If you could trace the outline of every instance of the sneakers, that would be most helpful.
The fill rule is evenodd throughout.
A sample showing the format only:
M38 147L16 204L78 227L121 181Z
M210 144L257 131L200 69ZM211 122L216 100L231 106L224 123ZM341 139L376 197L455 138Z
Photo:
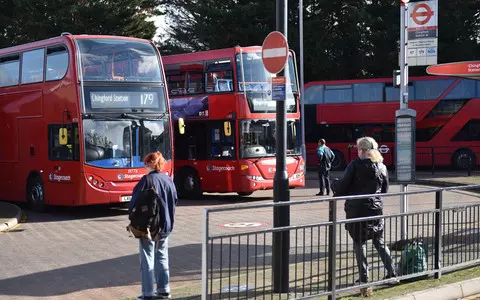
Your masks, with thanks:
M324 193L322 192L320 192L315 195L317 196L324 196Z
M139 296L135 299L140 300L148 300L165 299L172 299L171 294L167 293L159 293L153 296Z

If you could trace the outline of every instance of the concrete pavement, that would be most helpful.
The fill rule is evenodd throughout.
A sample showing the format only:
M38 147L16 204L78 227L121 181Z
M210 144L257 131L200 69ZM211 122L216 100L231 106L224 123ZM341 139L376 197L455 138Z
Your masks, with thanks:
M68 243L58 251L58 255L64 253L66 261L74 260L71 266L62 265L62 260L55 261L51 266L45 266L45 271L36 270L31 264L42 262L46 263L48 255L52 253L54 249L37 248L36 252L46 252L38 254L30 263L25 265L25 272L11 272L3 281L4 287L10 287L5 296L10 298L14 295L22 295L18 298L31 296L36 297L50 296L54 299L70 298L85 299L87 295L92 299L97 299L100 295L105 299L122 299L133 296L139 290L138 283L137 258L135 242L119 236L124 232L119 230L126 221L122 213L105 219L102 212L102 218L97 220L89 216L85 221L79 220L70 221L71 225L60 225L62 221L66 221L58 214L36 220L29 215L30 222L24 226L26 230L15 235L4 234L21 247L20 239L28 237L29 232L34 234L39 246L47 242L52 244L46 248L63 246L65 233L69 236ZM175 287L180 288L181 282L192 284L192 280L198 280L198 262L199 245L193 243L198 235L192 228L195 224L199 224L202 215L199 214L197 223L195 206L212 206L211 200L202 202L184 202L177 216L177 231L171 244L172 256L172 273ZM66 287L52 286L46 291L40 290L44 285L39 282L38 277L46 277L57 276L63 280L75 278L80 279L65 285ZM122 269L126 275L102 281L98 278L85 276L89 274L100 273L105 269L104 274L112 274L116 270ZM91 232L115 238L102 243L87 234ZM104 250L92 253L91 258L86 253L92 252L87 244L94 244ZM306 198L315 193L311 190L295 190L297 194L304 194ZM4 205L15 206L11 204L0 202L0 219L7 210L3 210ZM452 293L465 283L451 284ZM316 179L316 172L308 172L307 179ZM455 298L437 298L436 294L431 294L431 299L457 299ZM219 220L217 223L231 222L236 220L232 219ZM74 258L67 250L76 248ZM427 299L417 295L406 299ZM342 172L332 173L333 177L341 177ZM35 287L35 292L25 288L26 282L28 287ZM46 227L52 227L51 231L39 231ZM5 266L18 268L13 262ZM115 243L117 249L111 249L111 243ZM181 233L191 229L192 234ZM24 245L32 245L30 241L25 241ZM78 217L78 211L71 214ZM101 257L99 253L108 253ZM445 290L442 295L449 295ZM461 294L460 298L468 295ZM478 292L469 290L473 294ZM58 221L53 223L52 218ZM109 223L113 225L106 228ZM91 263L86 258L92 259ZM463 178L459 176L453 178Z
M18 206L5 202L0 202L0 232L7 230L13 227L18 224L21 220L22 216L22 212L21 210Z

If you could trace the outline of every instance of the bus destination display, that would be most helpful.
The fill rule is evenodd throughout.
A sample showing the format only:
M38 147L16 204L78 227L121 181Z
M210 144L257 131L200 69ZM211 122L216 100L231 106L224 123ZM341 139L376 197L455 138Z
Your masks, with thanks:
M92 109L99 109L114 108L118 109L125 108L159 108L159 103L158 94L155 92L127 92L99 91L94 92L90 92L90 100Z

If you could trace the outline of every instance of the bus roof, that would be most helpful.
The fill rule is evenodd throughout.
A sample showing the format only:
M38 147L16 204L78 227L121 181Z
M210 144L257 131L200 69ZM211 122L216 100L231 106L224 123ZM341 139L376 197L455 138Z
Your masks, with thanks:
M245 52L256 52L261 51L262 46L255 46L243 47L237 46L235 47L203 51L188 53L172 55L166 55L162 56L163 63L166 64L179 63L195 61L210 60L233 57L236 53Z
M0 55L3 55L11 53L21 52L30 49L37 48L60 43L66 43L74 37L76 39L119 39L135 41L144 42L150 42L148 40L130 37L119 36L105 35L89 35L85 34L79 35L63 34L60 36L54 37L47 39L42 40L28 43L14 46L0 49Z
M392 83L394 78L370 78L368 79L358 79L338 80L316 81L312 81L305 84L305 88L314 85L335 85L348 84L371 83L379 83L388 82ZM409 77L409 81L426 80L450 79L456 79L456 77L442 76L418 76L414 77Z

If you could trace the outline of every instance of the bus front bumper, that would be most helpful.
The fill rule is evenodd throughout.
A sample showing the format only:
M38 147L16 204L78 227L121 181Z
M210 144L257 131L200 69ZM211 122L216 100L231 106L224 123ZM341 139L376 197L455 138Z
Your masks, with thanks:
M270 190L274 188L274 180L268 179L264 179L260 176L250 176L246 175L244 176L240 176L239 192L252 192L260 190ZM305 187L305 176L301 173L297 173L289 178L289 188L301 187Z

